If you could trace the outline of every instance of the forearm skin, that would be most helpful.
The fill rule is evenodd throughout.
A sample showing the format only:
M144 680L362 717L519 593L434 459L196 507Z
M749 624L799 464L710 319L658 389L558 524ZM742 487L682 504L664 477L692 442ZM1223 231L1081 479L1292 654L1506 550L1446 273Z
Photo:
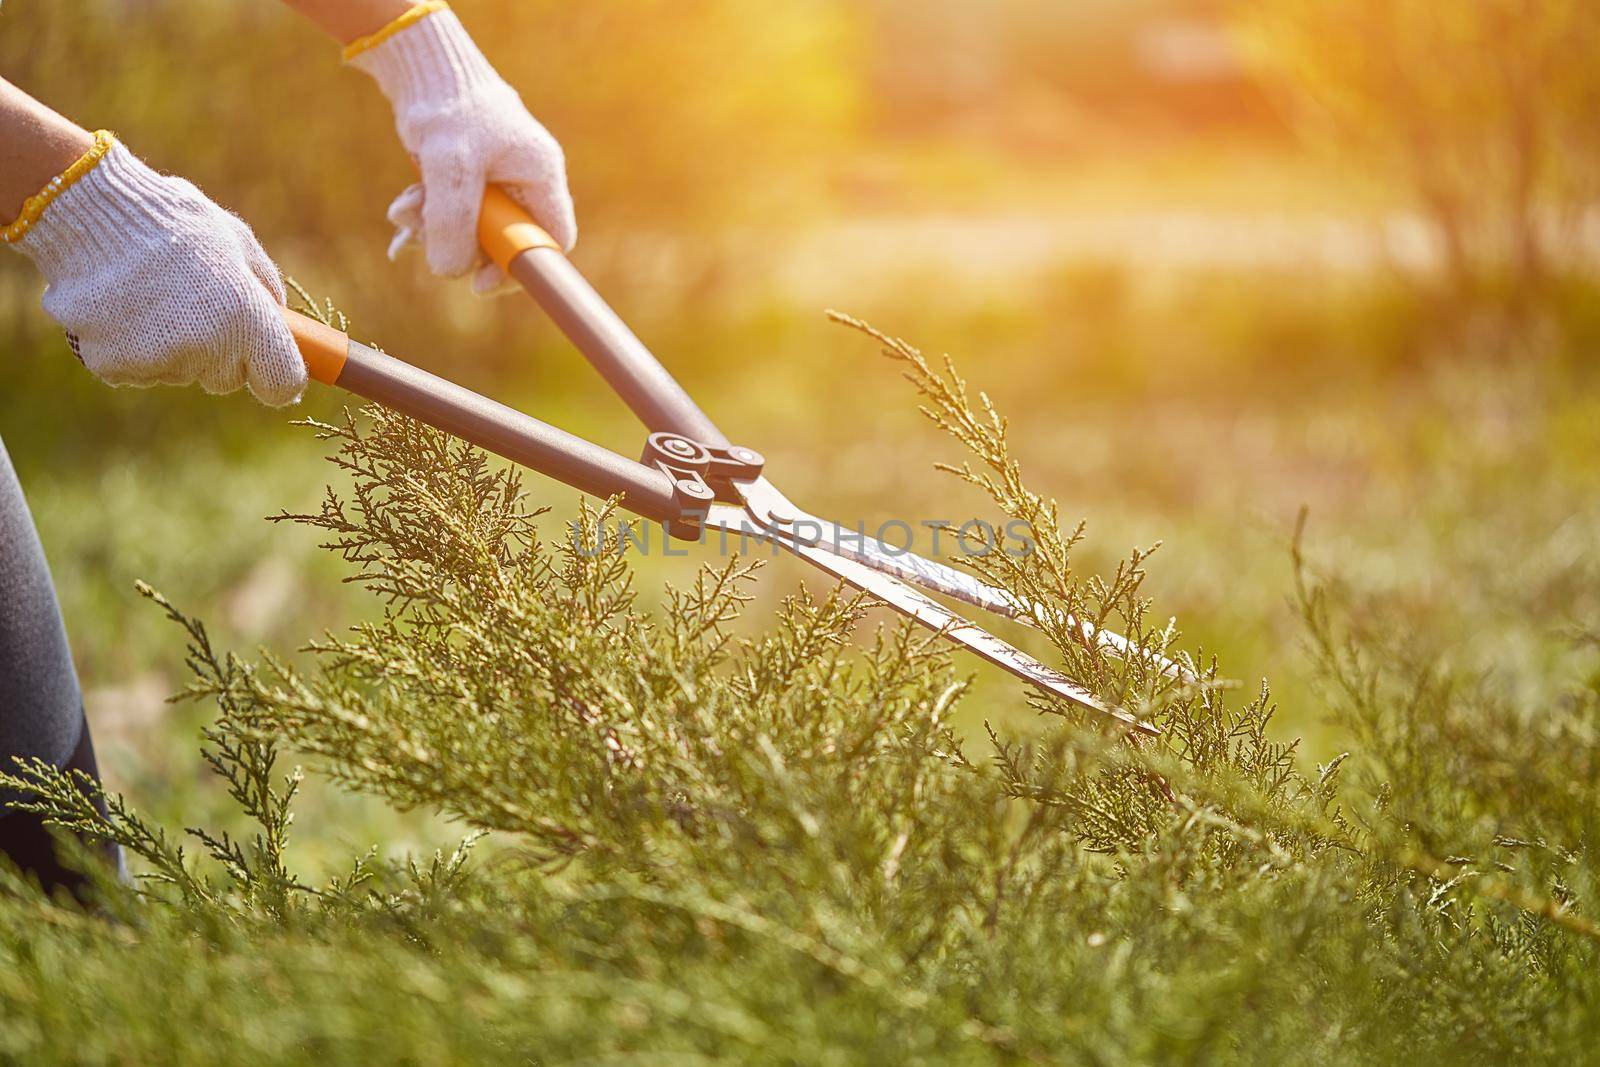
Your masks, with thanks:
M0 224L8 223L19 215L26 200L37 193L53 178L60 174L92 146L93 135L34 99L12 84L0 78Z
M404 13L412 4L412 0L284 0L287 6L303 15L343 45L379 30Z

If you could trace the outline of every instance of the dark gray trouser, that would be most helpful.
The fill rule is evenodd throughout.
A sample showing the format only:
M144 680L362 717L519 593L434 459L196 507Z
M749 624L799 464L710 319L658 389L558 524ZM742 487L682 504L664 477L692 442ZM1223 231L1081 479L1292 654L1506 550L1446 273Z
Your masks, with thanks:
M8 453L0 441L0 765L10 770L13 757L40 758L60 767L75 767L95 775L96 769L79 686L47 563ZM17 795L0 791L0 850L38 877L48 887L77 884L76 878L56 865L50 838L36 817L8 808Z

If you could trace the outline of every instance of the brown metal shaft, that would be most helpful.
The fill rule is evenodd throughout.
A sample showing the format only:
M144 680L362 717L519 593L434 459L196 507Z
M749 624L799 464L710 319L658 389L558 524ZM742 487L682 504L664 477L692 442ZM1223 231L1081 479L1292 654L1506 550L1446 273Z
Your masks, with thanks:
M596 497L605 498L621 493L627 510L651 520L672 523L680 517L682 509L674 494L674 482L666 473L624 457L437 376L351 340L337 385L553 478Z
M710 448L727 448L729 442L665 368L557 248L535 246L515 256L507 265L509 275L527 290L651 432L671 431Z

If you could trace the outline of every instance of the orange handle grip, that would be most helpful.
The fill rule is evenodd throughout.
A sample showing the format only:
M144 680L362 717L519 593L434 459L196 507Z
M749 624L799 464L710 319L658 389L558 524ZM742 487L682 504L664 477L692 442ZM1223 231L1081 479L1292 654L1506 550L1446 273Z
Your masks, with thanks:
M523 208L496 186L490 185L486 189L480 210L478 236L481 247L502 270L507 270L511 260L530 249L545 248L562 251L561 246L532 219ZM346 334L306 315L285 308L283 314L312 379L328 385L337 384L345 366L351 342Z
M530 249L545 248L562 251L561 246L529 216L525 210L495 185L488 185L482 202L478 223L478 238L480 246L495 264L509 273L508 266L512 259Z
M346 334L315 319L289 309L284 309L283 317L294 338L312 379L331 386L337 383L344 369L351 341Z

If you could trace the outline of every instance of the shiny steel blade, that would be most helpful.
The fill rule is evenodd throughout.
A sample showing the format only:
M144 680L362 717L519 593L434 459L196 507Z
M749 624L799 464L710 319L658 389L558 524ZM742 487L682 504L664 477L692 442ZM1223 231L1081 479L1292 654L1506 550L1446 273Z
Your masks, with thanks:
M1085 687L993 634L973 624L893 576L881 573L855 560L842 557L818 546L778 539L781 546L804 560L878 599L927 628L1040 689L1066 699L1075 704L1112 717L1143 733L1155 735L1160 731L1123 710L1106 703Z
M861 531L845 529L840 525L803 513L787 525L794 538L968 604L1037 628L1040 620L1065 615L1065 622L1107 652L1124 659L1138 659L1151 665L1164 676L1181 681L1191 682L1199 680L1194 672L1177 662L1153 652L1143 651L1124 636L1019 597L985 583L973 575L907 550L895 549Z
M712 505L702 521L703 528L725 538L738 537L741 550L755 543L768 543L796 555L821 570L865 592L945 638L1040 689L1088 709L1115 718L1131 728L1150 735L1159 735L1159 729L1104 701L1071 678L967 620L893 576L878 571L857 560L836 554L829 548L777 534L769 524L758 522L751 512L734 505ZM782 501L782 497L763 482L752 484L746 492L750 508L766 517L772 515L764 506Z

